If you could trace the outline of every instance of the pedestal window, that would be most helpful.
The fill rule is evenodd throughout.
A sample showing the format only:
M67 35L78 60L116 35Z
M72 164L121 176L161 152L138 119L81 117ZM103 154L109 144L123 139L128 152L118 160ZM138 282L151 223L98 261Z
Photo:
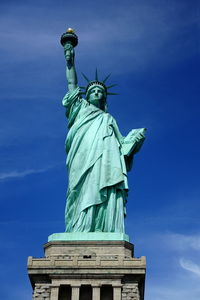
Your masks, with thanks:
M72 289L70 285L61 285L59 289L59 295L58 300L72 300L71 297L72 293Z
M81 285L80 290L80 300L93 300L92 297L92 286L90 285Z
M113 297L113 289L112 285L102 285L100 291L100 300L114 300Z

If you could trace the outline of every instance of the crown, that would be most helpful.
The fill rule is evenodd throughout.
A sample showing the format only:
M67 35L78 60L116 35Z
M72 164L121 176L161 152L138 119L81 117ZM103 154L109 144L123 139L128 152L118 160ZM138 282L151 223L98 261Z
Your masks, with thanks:
M86 99L88 97L88 93L94 86L98 86L102 88L103 88L104 92L106 96L109 95L119 95L116 93L112 93L107 90L109 89L117 85L118 84L113 84L109 86L105 86L107 85L105 84L107 80L110 76L112 74L107 75L105 79L102 81L99 80L98 72L96 68L95 76L95 80L89 80L86 75L82 73L82 75L88 83L89 84L85 87L79 87L84 90L80 92L86 95Z

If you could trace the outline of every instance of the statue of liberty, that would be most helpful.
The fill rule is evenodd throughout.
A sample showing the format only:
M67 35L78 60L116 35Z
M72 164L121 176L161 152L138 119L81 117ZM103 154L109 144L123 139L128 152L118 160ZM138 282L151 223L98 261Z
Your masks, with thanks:
M74 48L78 42L78 38L72 29L68 29L61 39L61 43L63 44L66 61L66 75L68 83L68 92L63 99L62 103L66 109L66 115L68 119L68 127L69 129L65 144L67 153L68 185L66 211L65 209L66 232L109 232L124 233L124 219L126 212L126 205L128 190L127 172L131 169L134 154L138 152L143 143L145 129L136 129L131 131L126 137L122 136L115 120L107 111L107 96L113 94L108 90L115 85L107 86L108 75L104 80L100 80L96 70L95 79L91 81L84 75L88 85L84 88L79 87L78 84L74 60Z

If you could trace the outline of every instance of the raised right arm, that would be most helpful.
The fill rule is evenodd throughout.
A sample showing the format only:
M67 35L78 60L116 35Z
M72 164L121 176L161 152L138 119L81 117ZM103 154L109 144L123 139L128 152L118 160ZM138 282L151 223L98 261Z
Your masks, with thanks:
M77 88L77 76L75 67L74 58L75 54L73 46L69 44L66 44L64 48L66 61L66 76L68 84L68 91L71 92Z

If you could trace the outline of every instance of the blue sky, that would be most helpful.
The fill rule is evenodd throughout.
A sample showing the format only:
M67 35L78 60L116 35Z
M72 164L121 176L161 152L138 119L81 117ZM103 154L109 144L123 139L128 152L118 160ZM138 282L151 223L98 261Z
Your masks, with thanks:
M148 129L147 138L142 150L136 155L134 167L129 176L130 191L127 208L126 230L135 246L135 256L147 256L147 272L145 300L181 300L186 299L199 300L200 288L200 193L199 177L200 163L199 157L200 147L199 133L200 129L199 75L200 59L200 4L198 0L169 1L165 0L83 1L27 1L10 1L0 2L0 46L1 60L0 95L1 99L0 120L0 186L1 190L0 205L0 232L1 236L0 261L0 293L1 299L8 300L15 299L26 300L31 298L31 287L27 276L26 265L28 256L42 257L43 253L42 247L51 233L64 231L64 219L65 197L67 185L64 144L67 128L64 109L60 103L66 91L65 64L62 47L59 43L60 36L67 27L75 28L79 38L79 44L76 50L76 63L80 86L85 84L79 73L84 72L92 79L97 66L102 77L112 72L110 83L119 83L115 90L120 96L110 96L108 100L110 113L115 117L123 135L127 134L130 129L144 127Z

